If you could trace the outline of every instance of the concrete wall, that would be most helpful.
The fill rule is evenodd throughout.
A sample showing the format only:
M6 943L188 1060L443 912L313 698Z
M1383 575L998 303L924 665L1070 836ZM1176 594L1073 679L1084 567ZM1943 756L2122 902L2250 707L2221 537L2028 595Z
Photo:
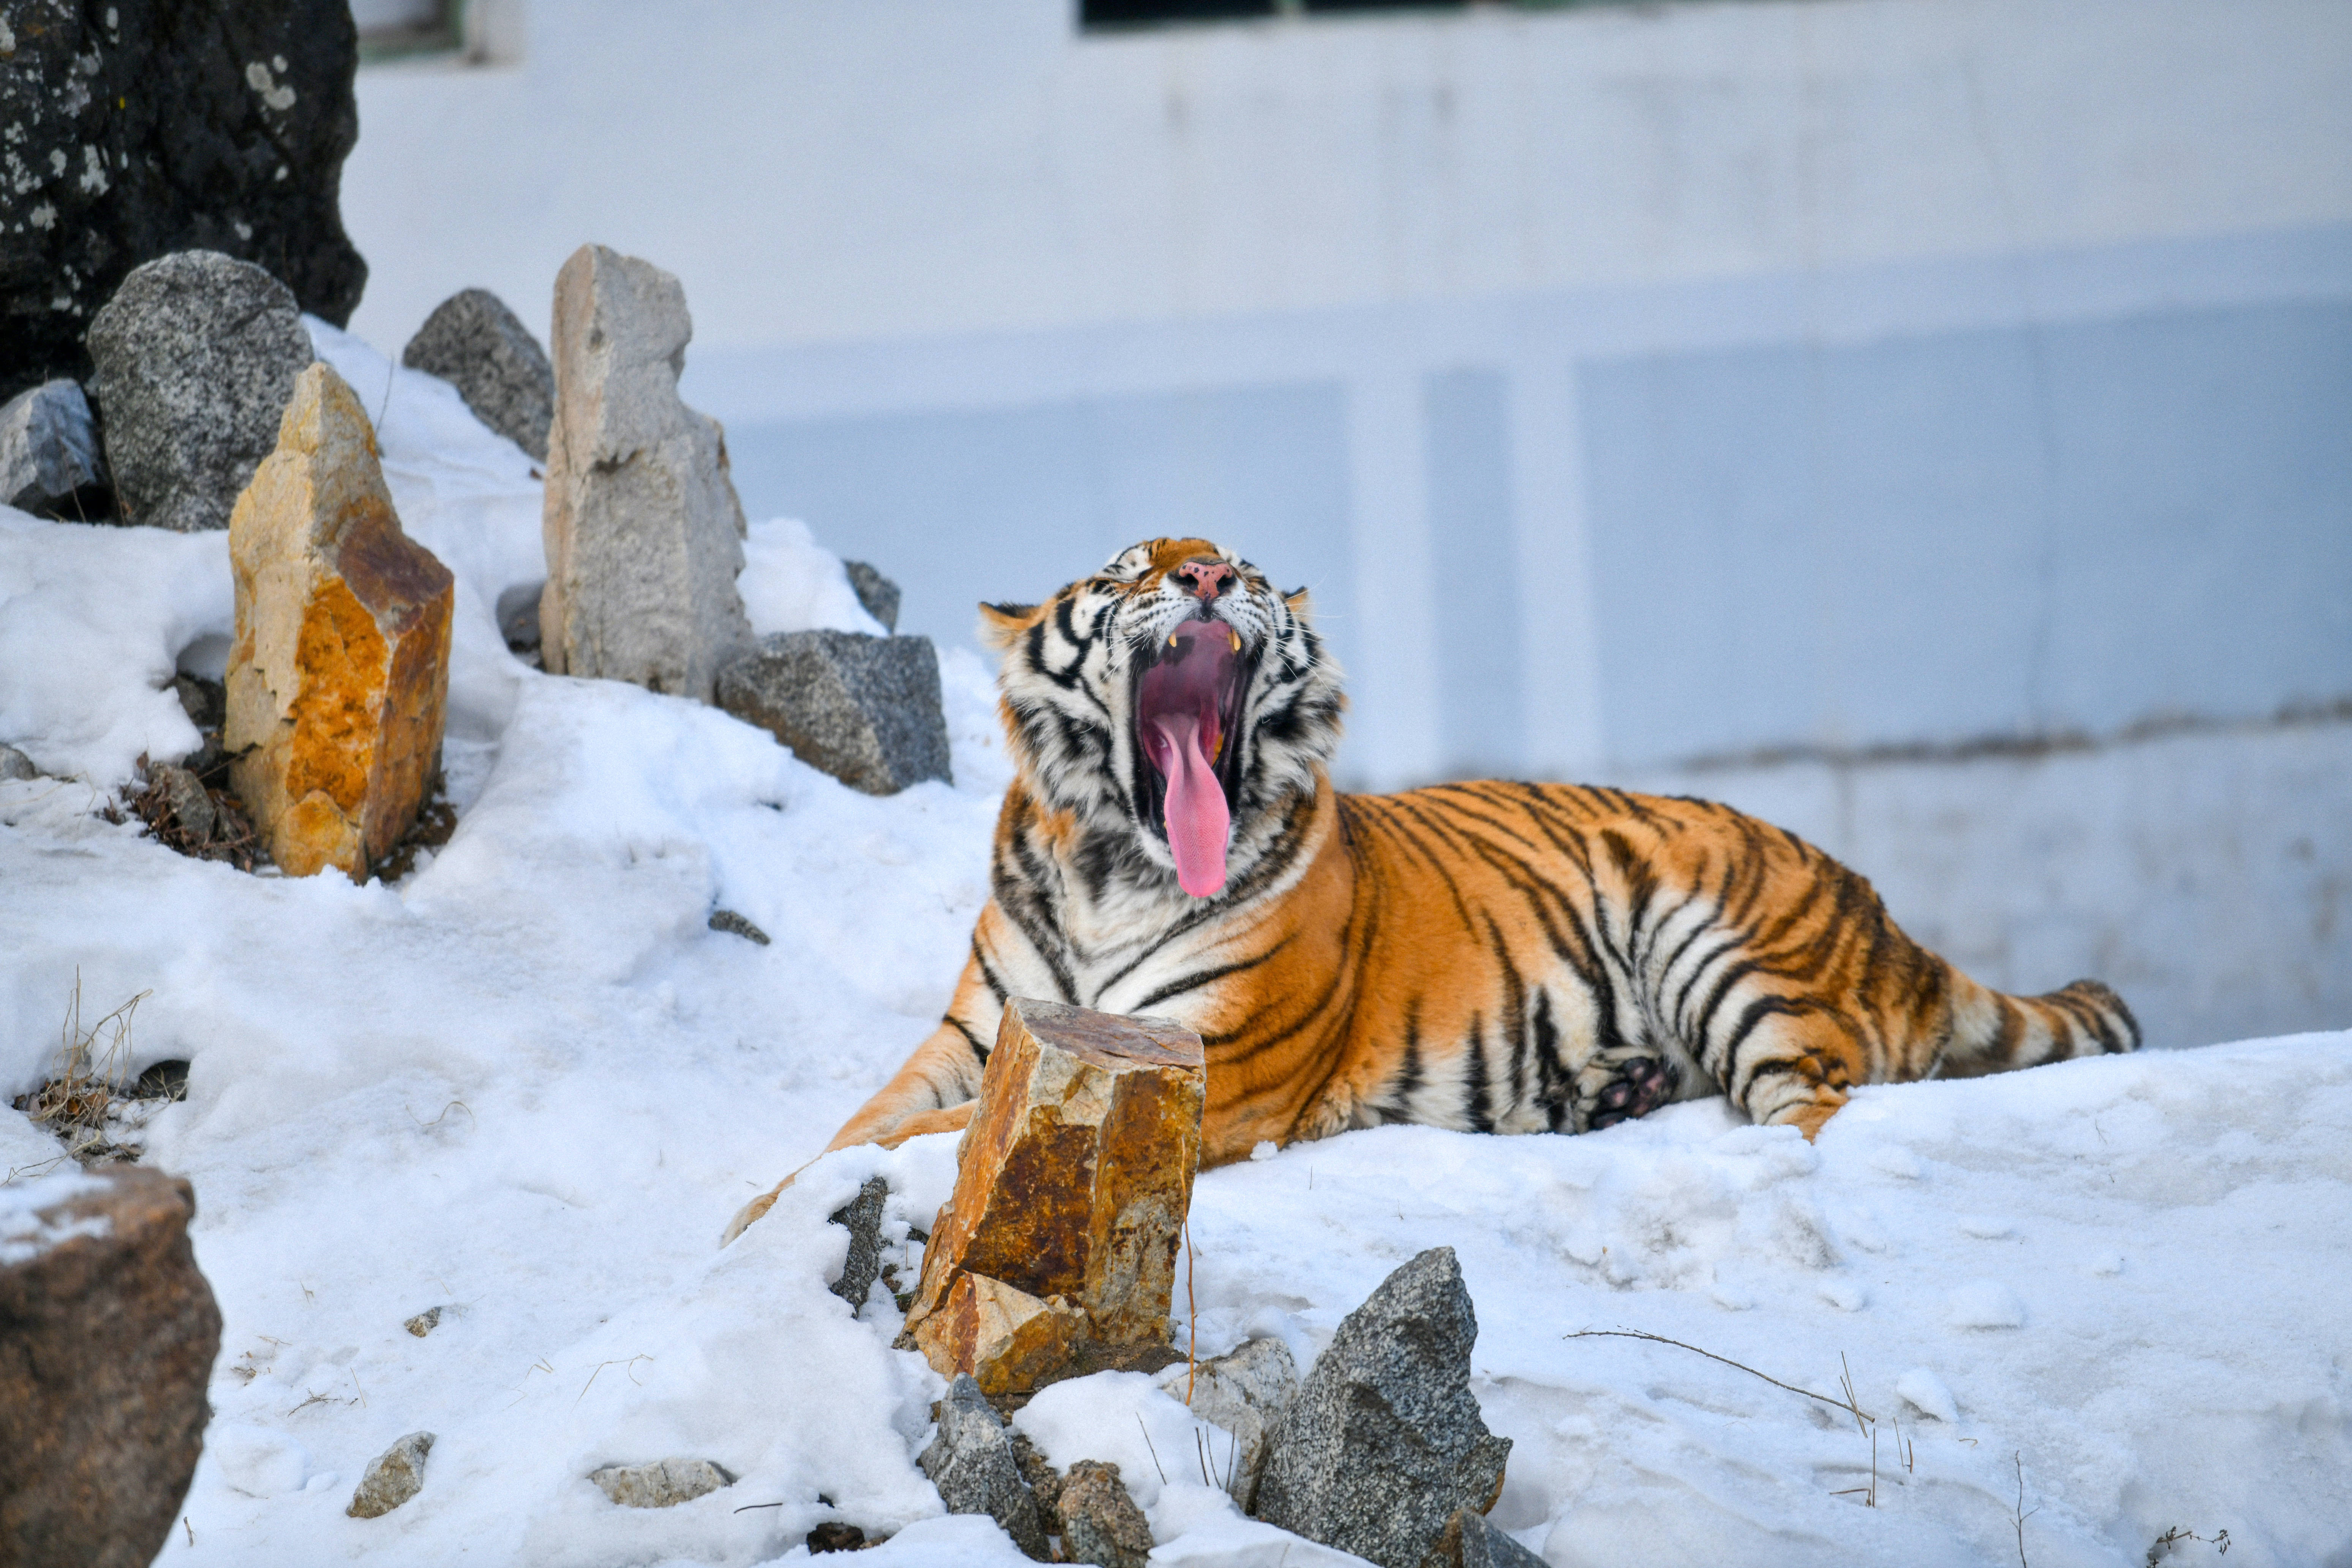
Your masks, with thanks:
M2314 825L2308 884L2241 878L2222 844L2233 816L2285 822L2315 798L2261 748L2339 744L2346 725L2259 726L2352 700L2352 10L2330 0L1801 0L1321 18L1087 37L1064 0L710 0L648 8L610 0L499 0L503 65L364 70L346 219L376 271L354 328L393 349L447 291L483 283L540 321L557 266L589 237L652 258L682 276L698 321L688 393L724 421L747 509L806 517L824 540L901 580L907 628L968 642L974 600L1034 597L1144 535L1204 531L1314 592L1357 697L1343 774L1379 786L1469 772L1657 779L1775 802L1818 832L1790 777L1866 779L1825 839L1896 891L1897 915L1982 955L2053 944L2155 972L2192 931L2215 978L2165 981L2165 1036L2352 1022L2352 967L2304 905L2352 880L2352 833ZM2106 911L2073 937L1994 889L2039 885L2073 794L2118 805L2116 864L2176 866L2167 900L2280 894L2208 928L2148 912L2154 885L2083 866L2082 893ZM2041 762L1893 763L2000 738L2059 734L2095 743ZM1948 845L1981 858L1974 878L1946 875Z

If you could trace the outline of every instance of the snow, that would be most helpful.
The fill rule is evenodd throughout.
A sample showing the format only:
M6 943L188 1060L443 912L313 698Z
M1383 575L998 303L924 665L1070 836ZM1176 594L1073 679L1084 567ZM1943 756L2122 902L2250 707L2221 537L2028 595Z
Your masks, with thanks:
M41 1079L76 976L97 1007L145 990L130 1065L188 1058L188 1096L148 1122L149 1162L193 1179L195 1249L226 1317L208 1447L164 1563L758 1563L794 1558L813 1524L837 1517L895 1538L863 1562L939 1565L1023 1561L988 1521L947 1517L916 1464L940 1381L893 1340L901 1321L883 1289L856 1314L828 1292L847 1240L825 1217L877 1171L894 1184L885 1233L901 1268L954 1179L951 1137L823 1158L731 1248L715 1239L739 1205L808 1158L934 1024L965 955L1006 766L980 662L943 658L956 779L879 800L845 789L724 713L622 685L543 677L504 650L489 606L540 574L538 486L522 454L477 426L445 388L318 324L313 334L372 409L403 521L453 566L460 590L447 755L457 833L395 886L250 876L176 856L92 812L136 759L195 744L163 683L225 644L230 614L219 540L0 518L0 733L58 777L0 784L0 1095ZM2352 1036L2338 1033L2087 1061L1995 1079L1864 1089L1813 1145L1699 1100L1584 1138L1493 1138L1396 1126L1257 1154L1199 1179L1177 1330L1205 1355L1275 1333L1306 1363L1388 1271L1427 1246L1455 1247L1481 1321L1473 1383L1491 1426L1516 1442L1495 1521L1556 1564L1996 1563L2035 1565L2137 1564L2165 1529L2231 1532L2232 1564L2327 1564L2351 1550ZM1202 1434L1162 1380L1111 1373L1045 1391L1017 1419L1052 1458L1113 1458L1153 1524L1160 1564L1349 1562L1240 1516L1208 1480L1223 1434ZM747 542L746 595L760 630L860 623L836 559L798 523L761 523ZM597 1467L708 1458L740 1478L723 1491L662 1511L617 1510L585 1479ZM416 1430L437 1435L418 1498L373 1521L342 1511L369 1459ZM765 948L707 927L722 906L768 931ZM20 1116L5 1128L10 1163L36 1135Z

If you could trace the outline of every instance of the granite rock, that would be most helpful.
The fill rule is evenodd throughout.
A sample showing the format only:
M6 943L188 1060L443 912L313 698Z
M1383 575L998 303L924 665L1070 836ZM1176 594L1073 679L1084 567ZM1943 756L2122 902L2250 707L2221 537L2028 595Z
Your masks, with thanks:
M27 754L14 746L0 744L0 781L34 779L40 776L38 769Z
M923 780L950 780L950 754L936 655L928 637L874 637L829 629L772 634L722 669L718 685L718 704L740 719L769 731L802 760L867 795L890 795Z
M209 1413L205 1389L219 1343L222 1319L186 1237L194 1201L188 1182L135 1164L90 1174L71 1171L0 1192L0 1562L37 1568L143 1568L163 1545L193 1476Z
M262 268L212 251L184 251L147 263L131 272L90 323L88 343L94 368L89 386L102 416L105 455L121 521L185 532L225 528L236 502L275 443L297 378L315 356L294 295Z
M178 251L210 250L258 265L282 282L305 310L342 326L360 300L367 268L344 232L338 209L341 168L359 132L352 89L358 43L348 0L14 0L5 9L8 46L0 52L0 124L7 127L11 175L0 187L0 399L52 376L86 377L85 335L94 312L138 266Z
M1259 1519L1390 1568L1424 1568L1442 1561L1439 1543L1449 1518L1460 1508L1484 1512L1500 1493L1510 1442L1487 1431L1467 1383L1477 1321L1451 1247L1425 1251L1396 1270L1346 1320L1275 1426L1255 1503Z
M376 1519L403 1505L422 1489L427 1457L436 1439L435 1434L422 1431L404 1435L369 1464L345 1511L350 1518Z
M973 1379L963 1374L953 1379L947 1394L938 1406L938 1434L917 1461L937 1488L949 1513L989 1514L1031 1560L1047 1561L1048 1552L1034 1499L1021 1476L1005 1428Z
M674 1507L734 1484L736 1475L709 1460L673 1458L635 1466L606 1466L588 1477L615 1505L641 1509Z
M677 388L692 325L678 279L650 263L589 245L568 259L556 280L552 338L556 409L550 437L543 521L548 578L541 606L542 666L551 673L627 680L650 689L710 701L719 669L752 643L751 629L734 581L743 566L744 519L731 482L722 433L717 422L684 405Z
M104 482L99 441L88 400L79 384L62 377L28 389L0 406L0 503L39 515L67 518L110 510L107 500L92 493Z
M373 432L354 395L329 365L307 369L283 419L279 445L237 504L229 539L236 593L236 630L229 658L225 738L236 789L278 865L289 875L308 876L331 866L362 883L415 819L436 774L446 712L455 581L439 561L403 533L382 476Z
M1438 1553L1443 1568L1547 1568L1543 1559L1487 1521L1481 1512L1465 1508L1457 1510L1448 1521L1439 1542Z
M1233 1438L1219 1476L1244 1512L1254 1504L1267 1450L1267 1437L1300 1385L1295 1362L1284 1341L1269 1337L1251 1341L1223 1356L1193 1366L1171 1365L1160 1378L1160 1386L1173 1397L1185 1401L1192 1415L1223 1428ZM1212 1444L1210 1456L1213 1461L1220 1457Z
M931 1231L906 1335L944 1376L971 1373L987 1394L1019 1393L1110 1366L1154 1372L1171 1361L1168 1319L1179 1242L1198 1161L1206 1076L1199 1037L1166 1020L1116 1016L1019 997L1007 1002L970 1124L959 1147L957 1184Z
M548 459L548 438L554 409L554 378L546 353L520 321L493 292L469 288L446 300L431 313L403 351L402 364L449 381L478 420L543 464Z
M831 1223L845 1227L849 1233L849 1245L841 1277L827 1289L848 1303L854 1313L865 1305L869 1290L879 1272L881 1242L880 1228L889 1188L887 1179L878 1175L866 1179L856 1198L829 1215Z
M1103 1568L1144 1568L1153 1542L1147 1520L1124 1486L1118 1464L1081 1459L1071 1465L1062 1482L1058 1499L1064 1558L1070 1563L1097 1564Z

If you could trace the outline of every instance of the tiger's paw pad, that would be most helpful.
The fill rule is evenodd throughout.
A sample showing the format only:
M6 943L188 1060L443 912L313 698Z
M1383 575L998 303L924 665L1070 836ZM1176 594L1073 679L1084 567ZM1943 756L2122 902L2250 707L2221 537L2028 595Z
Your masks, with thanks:
M1619 1066L1617 1076L1595 1096L1588 1129L1598 1131L1627 1120L1643 1116L1670 1100L1678 1086L1679 1073L1673 1064L1645 1056L1628 1058Z

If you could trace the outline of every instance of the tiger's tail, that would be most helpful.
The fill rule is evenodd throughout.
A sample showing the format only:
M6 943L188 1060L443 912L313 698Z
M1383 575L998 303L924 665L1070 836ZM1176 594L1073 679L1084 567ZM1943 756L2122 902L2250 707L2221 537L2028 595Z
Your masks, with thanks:
M2054 992L2033 997L2011 996L1983 986L1955 968L1953 977L1951 1032L1930 1076L1940 1078L1971 1077L2093 1055L2129 1052L2138 1048L2143 1036L2132 1012L2115 990L2095 980L2079 979Z

